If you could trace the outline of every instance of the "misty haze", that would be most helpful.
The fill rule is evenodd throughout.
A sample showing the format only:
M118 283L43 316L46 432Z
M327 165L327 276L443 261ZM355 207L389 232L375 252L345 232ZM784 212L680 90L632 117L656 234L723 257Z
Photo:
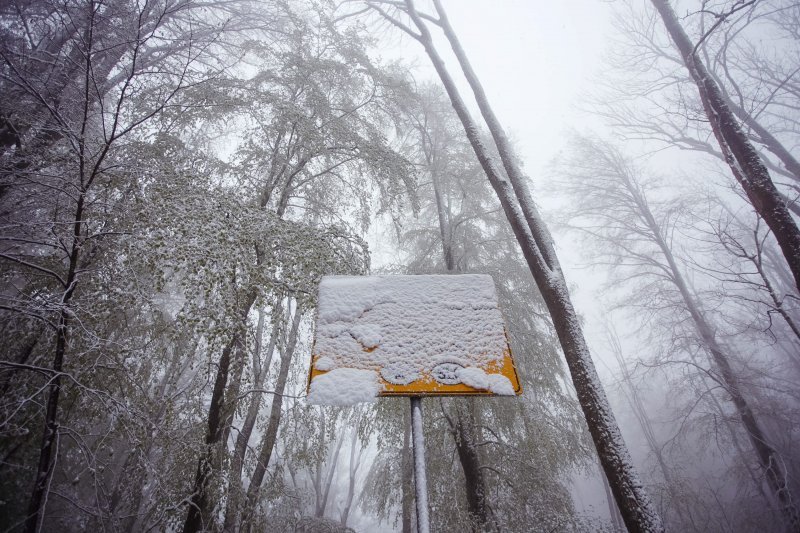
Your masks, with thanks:
M0 531L32 533L53 531L281 533L412 532L800 532L800 3L794 0L495 0L0 0Z

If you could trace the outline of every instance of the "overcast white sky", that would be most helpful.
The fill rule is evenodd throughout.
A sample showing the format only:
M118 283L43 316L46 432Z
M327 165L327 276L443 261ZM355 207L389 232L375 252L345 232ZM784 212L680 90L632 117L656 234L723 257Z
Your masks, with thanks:
M444 0L445 9L489 97L491 103L504 126L517 142L529 173L535 178L564 142L562 133L571 128L582 128L591 117L577 109L581 94L591 90L592 79L599 71L608 36L610 32L611 6L595 0L566 0L555 2L534 2L530 0L449 0ZM411 39L406 38L385 51L387 57L401 56L407 61L415 57L420 67L430 69L430 78L435 77L421 46ZM450 49L442 43L440 53L444 54ZM455 76L454 61L448 61L451 71Z
M595 1L581 0L567 0L555 2L539 2L516 0L486 2L477 0L450 1L445 4L451 20L486 90L495 111L508 131L515 137L529 173L537 180L541 175L541 171L563 143L563 132L571 128L581 128L589 117L576 109L581 95L591 89L592 79L598 72L610 29L610 5Z

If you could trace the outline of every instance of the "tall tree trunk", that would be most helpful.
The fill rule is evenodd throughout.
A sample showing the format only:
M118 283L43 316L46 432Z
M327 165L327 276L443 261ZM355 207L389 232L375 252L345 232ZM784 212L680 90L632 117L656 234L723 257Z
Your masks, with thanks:
M751 463L751 452L745 450L740 441L739 434L737 428L731 420L729 415L725 411L713 391L717 384L716 380L713 385L708 383L709 379L707 375L700 374L699 380L703 388L703 392L698 392L698 395L703 394L708 397L715 411L723 423L731 438L731 441L739 459L756 487L757 487L767 506L773 511L779 511L774 505L772 497L764 490L763 478L754 469ZM700 363L694 353L690 352L689 357L694 364L700 367ZM696 530L698 529L690 512L690 517Z
M247 492L246 506L242 520L242 531L250 531L252 527L251 521L257 502L263 480L276 442L281 416L282 403L290 365L296 344L298 330L303 312L298 306L295 311L288 342L282 355L269 417L268 426L261 443L258 460Z
M220 424L222 419L229 423L230 418L228 409L235 408L237 399L234 395L226 405L225 398L231 362L231 351L239 342L243 343L243 332L236 331L230 344L224 349L218 368L211 400L206 437L206 448L199 461L194 490L190 503L188 515L182 533L197 533L208 519L207 515L210 511L211 503L208 497L207 486L213 467L213 461L220 443L224 444L229 432L229 424ZM257 291L251 290L242 308L242 323L244 324L257 296ZM259 199L259 206L265 209L276 184L271 182L266 184ZM261 264L261 253L258 246L255 246L256 263ZM282 211L277 214L280 219L284 215ZM238 391L238 381L233 388Z
M224 409L222 415L222 435L220 439L223 448L227 447L235 415L239 402L239 395L241 388L241 381L247 357L246 332L243 332L235 346L231 363L231 367Z
M61 378L68 339L71 312L69 306L78 284L77 273L83 239L86 192L84 188L77 200L67 274L64 280L64 292L60 303L61 307L56 332L56 343L52 368L52 374L47 390L47 395L44 430L40 447L40 454L33 488L24 525L26 533L35 533L39 530L43 515L43 507L46 500L45 496L53 473L54 459L58 437L58 409L62 385ZM81 177L85 170L81 164Z
M436 164L436 156L431 145L430 150L425 150L426 161L431 173L431 178L433 186L438 218L441 242L445 266L448 272L456 270L453 252L453 237L447 210L445 206L439 178L439 171Z
M699 57L696 48L691 42L667 0L651 0L662 19L669 35L681 54L684 63L698 89L703 106L713 132L728 165L756 211L760 214L772 231L792 272L796 287L800 288L800 232L784 201L771 179L769 172L728 105L719 87Z
M466 413L461 409L457 407L455 420L448 418L450 429L456 444L456 448L465 478L465 489L470 520L475 526L475 531L482 532L497 531L498 529L487 500L486 482L483 471L481 458L478 452L476 437L476 424L471 407L467 402L472 403L470 398L465 402L460 402L459 407L466 407Z
M84 48L76 46L73 50L77 57L74 66L83 65L81 95L77 96L76 107L82 114L81 126L77 143L78 183L71 238L67 241L69 249L67 272L63 282L59 316L56 331L56 343L52 369L53 373L48 388L46 406L44 430L40 447L40 455L24 527L26 533L38 532L43 516L43 507L53 469L55 446L58 439L58 409L61 390L61 378L68 339L71 312L69 306L76 289L78 278L77 273L84 239L87 196L105 152L92 165L86 138L92 104L90 97L93 79L94 35L97 10L94 1L89 1L85 25L81 30Z
M712 327L708 324L694 299L679 274L674 280L677 285L699 334L714 364L719 371L726 389L734 405L773 493L781 508L782 513L792 531L800 531L800 517L791 495L785 473L781 466L782 462L778 453L772 446L757 420L747 400L743 395L739 381L730 365L728 357L718 343Z
M183 529L183 533L195 533L203 529L208 529L213 521L212 512L213 503L208 489L221 448L224 444L223 437L226 433L224 425L226 418L226 402L225 395L228 384L228 376L231 369L232 356L239 345L244 343L245 320L258 294L252 290L240 310L240 323L239 327L228 344L223 350L218 365L209 410L205 441L205 448L198 461L193 493L189 503L189 510Z
M465 493L470 514L473 520L477 522L481 530L492 530L496 529L491 517L491 513L488 508L486 483L482 468L481 459L474 445L475 422L473 417L465 418L459 408L463 404L467 404L469 412L473 412L476 404L471 399L455 400L458 423L450 427L458 452L459 459L465 479ZM453 250L453 236L449 213L445 206L441 185L435 150L432 143L425 151L426 162L430 171L434 191L440 235L445 266L448 272L457 272Z
M480 132L434 44L430 31L411 0L405 0L405 8L418 30L419 34L380 11L389 20L409 33L423 45L449 96L452 104L464 128L473 150L497 195L549 311L565 356L576 392L603 467L627 527L632 532L652 532L663 531L662 522L638 478L595 369L554 250L550 234L536 211L527 191L527 187L500 126L493 114L477 78L472 71L439 2L434 1L438 15L438 20L454 50L496 144L504 165L514 172L508 172L508 180L503 176L480 138Z
M247 412L237 437L232 457L229 473L226 509L223 530L228 533L235 531L238 515L241 511L242 485L241 477L248 445L260 408L262 392L257 390L251 393L251 397ZM274 322L269 342L265 354L265 362L260 363L254 379L254 389L259 389L263 389L265 379L268 374L280 327L280 303L276 307L277 313L273 313ZM263 328L263 312L260 311L257 338L257 348L253 358L259 358L262 351L261 347Z

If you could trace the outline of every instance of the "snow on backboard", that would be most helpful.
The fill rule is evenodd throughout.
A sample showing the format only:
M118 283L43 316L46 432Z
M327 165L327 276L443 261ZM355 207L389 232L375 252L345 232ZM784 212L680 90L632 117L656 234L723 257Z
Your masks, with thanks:
M316 331L309 382L309 401L316 404L343 405L374 400L376 396L467 395L521 395L521 388L510 352L493 282L489 275L462 275L372 276L325 276L320 283Z

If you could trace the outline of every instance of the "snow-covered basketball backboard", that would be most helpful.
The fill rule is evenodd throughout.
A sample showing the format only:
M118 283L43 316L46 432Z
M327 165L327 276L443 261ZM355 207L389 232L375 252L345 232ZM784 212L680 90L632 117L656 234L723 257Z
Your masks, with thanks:
M325 276L320 283L316 330L309 381L309 401L320 404L343 405L374 400L375 396L474 395L514 395L522 393L511 354L492 278L487 275L460 275L376 276Z

